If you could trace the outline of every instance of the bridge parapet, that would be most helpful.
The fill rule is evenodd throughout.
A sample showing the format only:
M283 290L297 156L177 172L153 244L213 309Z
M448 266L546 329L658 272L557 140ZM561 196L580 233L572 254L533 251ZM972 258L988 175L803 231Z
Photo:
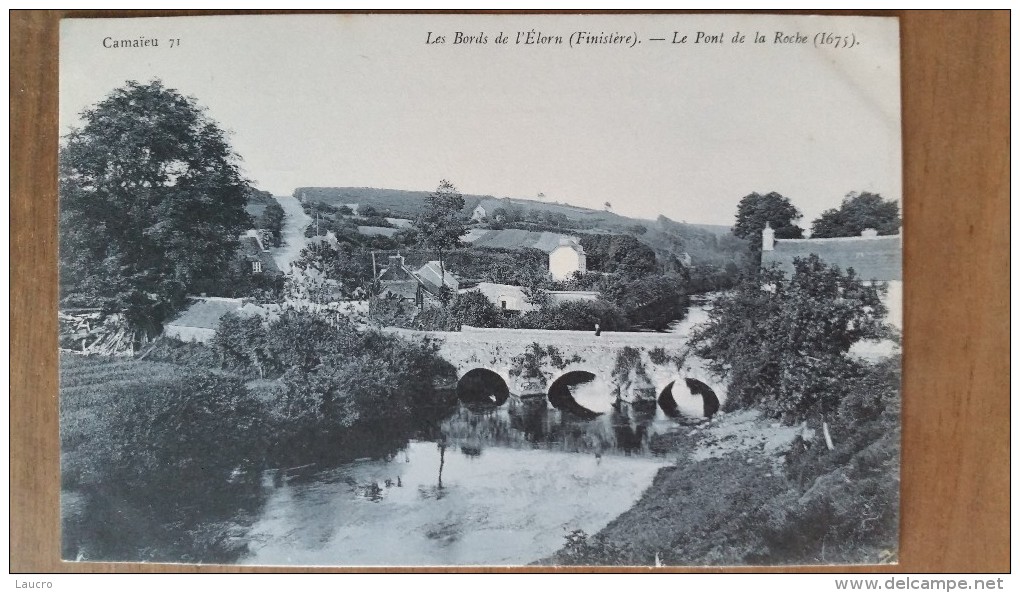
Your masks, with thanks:
M440 355L456 367L459 379L475 368L489 369L501 376L514 396L543 396L553 382L568 371L586 371L595 375L600 384L607 385L615 397L624 402L654 401L670 383L693 377L710 386L722 401L725 397L725 386L709 373L701 360L689 353L686 336L681 334L634 332L603 332L599 337L588 331L529 330L464 327L461 332L429 332L406 330L391 330L407 337L428 337L437 341ZM688 407L700 406L700 399L691 399Z

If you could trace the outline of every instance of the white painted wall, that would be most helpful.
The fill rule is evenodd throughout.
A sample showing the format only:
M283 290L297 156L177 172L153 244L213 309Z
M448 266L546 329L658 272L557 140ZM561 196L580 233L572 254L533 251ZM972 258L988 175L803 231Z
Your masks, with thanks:
M566 245L560 245L549 254L549 267L551 275L554 281L566 280L576 271L581 272L582 274L586 272L586 258L584 254L579 252L573 247Z

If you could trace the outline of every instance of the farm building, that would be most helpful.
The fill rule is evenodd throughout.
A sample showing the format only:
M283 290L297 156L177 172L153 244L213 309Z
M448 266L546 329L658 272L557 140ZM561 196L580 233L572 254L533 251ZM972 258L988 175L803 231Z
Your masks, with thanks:
M485 282L482 282L472 289L480 292L499 309L512 312L526 312L536 310L538 307L528 302L526 295L521 287L511 285ZM468 288L459 292L467 292Z
M470 218L474 221L479 222L483 220L488 216L488 212L483 204L479 203L472 212Z
M554 281L568 279L575 271L584 274L587 270L586 255L577 237L558 233L530 231L518 229L492 230L482 229L473 229L463 238L464 242L476 247L484 247L510 249L532 248L541 250L549 254L549 271Z
M863 280L885 282L888 288L885 303L889 310L888 322L902 328L902 235L878 236L875 230L867 229L858 237L849 237L806 239L775 239L774 230L767 224L762 237L762 266L776 265L788 275L794 271L793 260L815 254L825 263L843 270L853 269L857 276Z
M482 282L473 288L459 290L461 294L470 290L476 290L482 293L499 309L512 312L526 312L537 310L538 306L528 302L527 296L522 287L505 284ZM556 305L573 301L594 301L600 296L598 292L590 291L546 291L550 305Z
M426 302L438 299L441 286L439 261L430 261L417 270L413 270L407 267L403 255L390 255L388 265L377 275L377 280L380 285L380 295L395 297L406 300L412 300L421 308ZM445 276L445 285L455 294L459 286L459 280L447 269Z
M555 248L549 251L549 269L551 277L555 281L566 280L576 273L584 274L587 270L586 263L586 256L582 247L576 238L570 237L563 237Z
M416 275L423 282L428 285L430 292L437 293L441 286L445 286L456 292L459 287L459 282L455 275L447 269L444 276L442 267L439 261L430 261L417 270Z
M164 335L188 342L210 343L219 325L221 318L228 313L232 313L244 317L255 315L263 315L267 313L267 309L258 305L247 303L242 299L221 297L190 297L193 303L175 318L164 325Z
M274 275L282 274L275 262L270 252L264 245L262 238L257 230L252 229L240 236L240 244L238 250L238 257L248 263L248 268L251 274Z
M596 291L547 291L550 305L557 305L568 302L579 301L595 301L600 297L600 293Z

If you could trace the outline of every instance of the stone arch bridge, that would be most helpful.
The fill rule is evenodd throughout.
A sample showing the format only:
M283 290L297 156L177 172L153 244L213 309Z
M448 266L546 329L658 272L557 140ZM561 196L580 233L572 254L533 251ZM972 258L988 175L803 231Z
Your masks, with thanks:
M458 380L463 380L469 373L492 372L504 381L512 398L548 397L550 388L558 379L569 373L580 371L594 375L593 385L613 403L654 403L672 384L682 384L688 379L704 384L714 392L720 402L725 400L725 385L707 371L702 360L689 353L686 336L678 333L622 332L603 332L599 337L592 331L535 330L477 328L465 326L460 332L432 332L405 330L392 330L409 338L430 337L438 342L440 355L456 367ZM705 401L699 396L693 396L683 389L671 390L682 413L701 416Z

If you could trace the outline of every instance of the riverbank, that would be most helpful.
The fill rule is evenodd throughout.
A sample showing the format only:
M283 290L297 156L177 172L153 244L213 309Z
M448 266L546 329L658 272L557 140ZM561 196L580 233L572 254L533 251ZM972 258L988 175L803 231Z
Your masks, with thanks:
M561 550L538 564L662 565L666 566L867 563L895 562L899 476L890 462L898 462L899 433L881 435L841 462L851 444L831 452L825 445L820 430L806 426L786 426L766 420L753 410L719 415L713 421L684 433L667 436L656 447L672 449L677 464L661 469L635 505L595 534L575 533Z

